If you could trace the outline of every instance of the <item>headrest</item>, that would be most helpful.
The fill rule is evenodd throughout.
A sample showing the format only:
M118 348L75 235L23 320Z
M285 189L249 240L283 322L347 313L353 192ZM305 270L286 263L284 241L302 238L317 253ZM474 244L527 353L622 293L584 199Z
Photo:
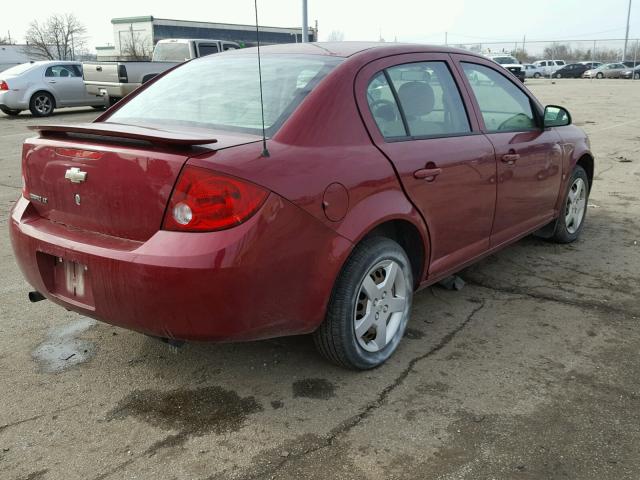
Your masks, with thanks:
M433 89L428 83L424 82L413 81L403 84L398 90L398 95L401 103L404 109L405 114L409 117L415 117L429 114L433 110L435 102L435 97Z

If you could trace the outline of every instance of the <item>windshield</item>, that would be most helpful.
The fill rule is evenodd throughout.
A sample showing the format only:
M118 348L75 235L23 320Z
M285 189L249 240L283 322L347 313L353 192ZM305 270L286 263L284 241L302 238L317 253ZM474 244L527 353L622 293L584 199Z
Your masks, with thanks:
M502 65L507 64L519 64L519 62L513 57L496 57L492 59L497 63Z
M189 62L172 71L133 98L113 114L108 121L127 124L182 125L260 134L262 126L257 56L253 54L218 54ZM263 87L265 126L268 135L272 135L320 80L340 62L341 58L316 55L276 55L261 56Z
M12 76L19 75L26 72L31 69L36 65L32 63L25 63L13 67L8 69L1 72L0 73L3 76Z
M182 62L191 58L189 43L158 43L154 49L152 57L152 61L167 62Z

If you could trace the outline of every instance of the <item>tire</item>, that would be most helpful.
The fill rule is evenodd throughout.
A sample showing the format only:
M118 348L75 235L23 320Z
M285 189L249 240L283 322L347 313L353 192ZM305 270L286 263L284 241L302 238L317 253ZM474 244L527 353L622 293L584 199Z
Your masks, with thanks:
M44 117L48 116L52 114L55 108L55 100L52 95L47 92L41 91L35 93L31 98L29 108L31 112L34 117Z
M21 110L17 109L11 109L5 106L0 106L0 111L1 111L7 115L10 116L18 116L21 112Z
M541 74L539 72L535 72L537 73L534 73L533 77L537 79L541 77Z
M328 306L325 320L313 335L317 349L328 360L340 366L352 369L363 370L374 368L385 362L395 351L403 336L410 314L413 295L413 276L410 263L404 250L394 241L384 237L373 237L364 240L354 249L342 269L335 283ZM382 338L381 327L386 334ZM362 328L362 332L356 333L358 328Z
M588 197L590 190L589 180L585 170L581 166L577 165L573 171L563 198L562 209L560 215L556 221L554 229L550 239L558 243L570 243L576 240L579 236L584 226L587 212Z
M596 78L600 79L604 78L604 77L603 73L600 72L596 74Z
M105 110L106 108L106 106L104 105L95 105L91 107L93 108L93 109L101 111L101 110Z
M563 77L562 76L559 72L558 74L555 74L555 78L559 79Z
M640 73L637 73L634 75L634 79L640 79Z

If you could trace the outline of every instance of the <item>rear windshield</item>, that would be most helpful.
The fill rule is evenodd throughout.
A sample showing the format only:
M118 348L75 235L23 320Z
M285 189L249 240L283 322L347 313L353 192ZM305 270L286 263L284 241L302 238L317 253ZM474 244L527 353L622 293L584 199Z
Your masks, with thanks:
M1 72L1 75L8 76L19 75L35 67L36 65L32 63L25 63L10 68Z
M189 62L172 71L126 103L109 118L108 122L143 125L191 126L261 134L261 110L257 55L246 54L218 54ZM272 136L304 98L342 59L333 57L316 55L293 55L273 54L261 56L265 123L267 135Z
M519 62L513 57L494 57L493 59L496 63L504 65L505 64L518 64Z
M182 62L191 58L189 43L158 43L154 49L152 57L152 61L167 62Z

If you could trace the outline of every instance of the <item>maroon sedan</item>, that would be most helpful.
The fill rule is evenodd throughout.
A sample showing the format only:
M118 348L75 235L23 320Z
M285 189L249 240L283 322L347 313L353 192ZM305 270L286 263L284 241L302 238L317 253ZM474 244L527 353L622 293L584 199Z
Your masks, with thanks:
M372 368L384 362L397 348L409 320L413 291L440 280L534 231L561 243L575 241L583 227L595 163L586 137L562 107L543 107L514 76L488 59L456 49L419 45L342 43L271 46L261 50L266 142L264 147L256 51L248 48L191 61L160 76L89 124L39 126L38 136L25 141L23 152L24 191L11 213L10 232L15 255L26 278L35 289L32 299L47 298L61 306L109 323L169 340L239 341L313 332L319 351L337 364L358 369Z

